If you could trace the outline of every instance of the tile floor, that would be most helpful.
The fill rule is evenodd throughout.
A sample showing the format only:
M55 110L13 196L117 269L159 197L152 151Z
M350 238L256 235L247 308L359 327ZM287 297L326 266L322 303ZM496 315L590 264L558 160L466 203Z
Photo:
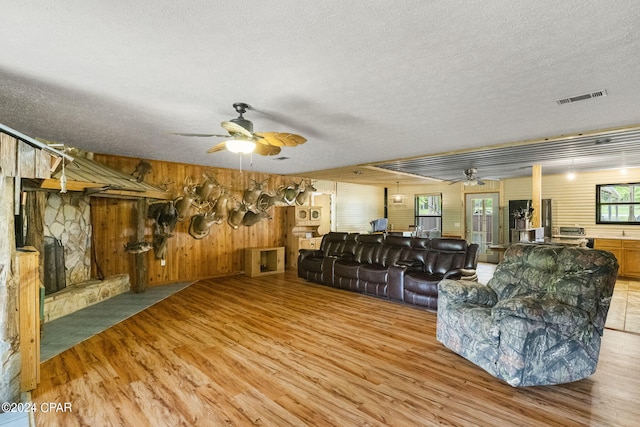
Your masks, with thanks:
M616 283L613 296L606 323L606 327L619 330L636 333L640 333L640 281L636 280L620 279Z
M137 313L192 284L194 282L184 282L166 285L150 287L142 293L127 292L63 317L44 324L41 342L41 363L100 332Z

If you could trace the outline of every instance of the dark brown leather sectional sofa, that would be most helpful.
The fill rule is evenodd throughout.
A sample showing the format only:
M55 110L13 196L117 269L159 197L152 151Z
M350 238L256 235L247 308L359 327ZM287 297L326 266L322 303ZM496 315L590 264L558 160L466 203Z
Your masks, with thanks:
M470 244L463 239L427 238L388 236L381 234L364 234L331 232L324 236L319 250L301 249L298 260L298 277L317 283L425 307L433 310L437 310L438 283L445 278L477 281L476 269L479 249L477 244Z

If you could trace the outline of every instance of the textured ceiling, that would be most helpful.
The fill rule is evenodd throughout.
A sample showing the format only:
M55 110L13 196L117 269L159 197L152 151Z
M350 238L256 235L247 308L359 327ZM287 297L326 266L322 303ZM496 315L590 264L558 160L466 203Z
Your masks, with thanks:
M479 158L462 155L445 160L435 155L588 132L640 123L640 5L633 1L544 0L535 2L493 1L328 1L282 0L275 2L235 1L58 1L45 4L31 1L3 1L0 23L0 122L28 135L96 152L233 168L239 167L238 156L227 152L205 154L220 138L184 138L171 132L221 133L220 122L235 117L233 102L247 102L255 108L244 116L253 121L255 132L290 131L309 138L304 146L282 149L283 160L258 156L243 161L244 170L330 177L332 170L348 171L356 181L371 175L351 173L357 165L385 164L392 183L407 172L447 179L469 167L478 167L480 177L500 176L500 172L526 167L529 159L513 152L492 162L487 150ZM559 106L555 100L604 89L606 96ZM556 148L547 151L546 163L555 160L560 168L568 164L568 156ZM639 166L636 139L626 142L629 166ZM586 162L581 145L571 158L578 171ZM436 174L438 163L446 167ZM550 162L543 173L553 170Z

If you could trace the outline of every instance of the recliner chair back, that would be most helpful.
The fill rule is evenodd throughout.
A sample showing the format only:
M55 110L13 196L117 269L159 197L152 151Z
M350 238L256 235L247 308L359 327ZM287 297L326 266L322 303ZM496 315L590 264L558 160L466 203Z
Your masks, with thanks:
M444 274L450 270L466 268L467 260L467 241L459 239L433 239L431 242L431 250L429 250L424 267L424 272L439 274Z
M348 233L344 232L330 232L325 235L322 240L320 249L324 256L331 256L335 255L344 251L344 247L345 243Z
M382 266L387 267L391 265L395 265L398 261L406 259L407 255L411 248L411 239L407 237L397 236L387 236L384 240L373 261L374 264L378 264Z
M592 250L577 250L568 251L560 246L548 246L545 250L535 249L536 245L513 245L505 254L503 262L497 267L493 277L487 285L495 291L499 300L525 296L550 297L566 305L579 308L589 313L590 319L602 334L609 304L602 304L601 298L604 294L606 299L612 294L616 276L612 274L610 265L603 263L599 267L593 262L601 254Z
M372 264L377 257L378 252L381 247L384 236L381 234L373 234L369 235L361 234L356 237L357 243L355 253L355 261L361 263Z

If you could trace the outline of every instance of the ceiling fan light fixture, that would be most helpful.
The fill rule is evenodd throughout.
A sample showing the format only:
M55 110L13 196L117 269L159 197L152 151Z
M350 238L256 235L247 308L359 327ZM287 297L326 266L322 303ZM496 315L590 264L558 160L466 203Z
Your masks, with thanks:
M256 146L256 143L252 141L243 139L234 139L225 141L225 145L228 151L235 153L244 153L242 154L250 153L254 151Z

